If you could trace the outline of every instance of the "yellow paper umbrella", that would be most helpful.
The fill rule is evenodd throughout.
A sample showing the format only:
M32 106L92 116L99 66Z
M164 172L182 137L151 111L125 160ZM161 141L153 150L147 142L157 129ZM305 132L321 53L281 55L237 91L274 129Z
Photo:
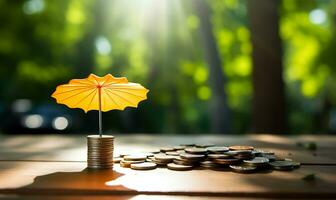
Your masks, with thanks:
M127 78L123 77L115 77L110 74L105 75L104 77L100 77L93 74L91 74L85 79L73 79L67 84L57 86L56 90L51 96L56 99L57 103L66 105L71 108L80 108L87 112L90 110L99 110L99 134L102 135L102 116L101 111L107 111L115 109L119 110L123 110L127 107L137 107L139 102L143 100L147 99L147 94L149 90L140 85L140 84L128 82Z

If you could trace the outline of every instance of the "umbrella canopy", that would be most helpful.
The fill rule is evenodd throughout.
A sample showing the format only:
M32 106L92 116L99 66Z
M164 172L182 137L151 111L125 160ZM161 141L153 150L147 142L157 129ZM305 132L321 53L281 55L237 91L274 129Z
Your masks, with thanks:
M147 99L147 93L150 91L139 84L128 82L127 78L123 77L115 77L110 74L105 75L104 77L100 77L93 74L91 74L85 79L73 79L67 84L57 86L56 90L51 96L56 99L57 103L66 105L71 108L80 108L87 112L90 110L99 110L99 123L100 127L99 129L101 135L101 111L107 111L115 109L119 110L123 110L127 107L137 107L139 102L143 100Z

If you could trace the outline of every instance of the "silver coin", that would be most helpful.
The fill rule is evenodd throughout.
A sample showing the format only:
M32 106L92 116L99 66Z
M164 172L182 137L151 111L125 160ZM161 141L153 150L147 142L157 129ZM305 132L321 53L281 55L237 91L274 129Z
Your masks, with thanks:
M176 151L169 151L165 153L167 154L166 155L178 156L181 154Z
M174 146L173 148L176 150L183 150L187 147L185 146Z
M207 143L203 144L195 144L195 146L201 148L205 148L215 146L215 144L209 144L211 143L205 144Z
M167 162L172 162L175 157L170 155L160 154L155 154L154 156L155 160Z
M163 147L161 148L160 149L161 152L176 151L175 150L173 147Z
M188 170L190 170L194 167L190 165L180 165L173 163L169 163L168 165L167 163L167 168L171 170L183 171Z
M152 162L143 162L145 163L131 164L130 167L131 169L140 170L148 170L155 169L157 166L157 164Z
M123 159L120 157L113 157L113 162L116 163L121 163L119 162Z
M243 160L244 163L249 165L260 166L264 166L269 163L269 159L268 159L264 157L256 157L251 160Z
M294 167L293 162L289 161L274 161L269 163L272 167L273 169L280 170L290 170L294 169Z
M213 146L211 147L207 147L206 150L210 152L215 152L216 153L221 152L225 152L229 151L229 148L225 146Z
M248 173L255 172L257 168L255 166L245 165L230 165L230 167L234 172L243 173Z
M201 154L195 154L183 153L179 155L181 156L180 157L187 160L200 160L204 158L205 156Z

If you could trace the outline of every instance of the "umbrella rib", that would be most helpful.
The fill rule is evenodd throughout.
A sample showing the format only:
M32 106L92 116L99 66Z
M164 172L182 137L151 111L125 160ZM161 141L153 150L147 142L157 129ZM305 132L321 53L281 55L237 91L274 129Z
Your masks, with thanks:
M87 86L82 86L83 88L74 89L62 92L56 93L53 94L55 95L64 94L65 93L72 92L78 90L85 90L83 91L84 93L87 89Z
M99 82L96 78L96 77L93 76L93 79L97 82L95 83L99 85Z
M137 95L130 92L125 91L123 90L113 89L114 92L115 91L121 92L125 93L138 97L142 98L144 96ZM111 88L107 88L111 90L113 90Z
M125 98L117 94L112 92L111 90L106 90L108 91L122 99L126 101L132 105L133 103L128 100Z
M71 83L76 83L86 85L92 85L90 83L84 82L77 80L72 80Z
M142 87L136 88L132 87L134 88L126 87L119 87L111 86L108 88L114 89L114 88L118 89L122 89L135 90L140 90L145 88Z
M104 84L112 77L108 76L107 79L100 85L104 86Z
M83 88L88 87L90 86L84 85L61 85L59 86L66 87L70 87L68 88L74 87Z
M91 105L95 96L96 96L97 92L97 90L95 90L95 93L91 99L87 107L87 110L89 110L89 108Z
M60 99L60 103L62 101L64 101L68 99L78 95L82 93L93 89L91 88L88 89L84 91L79 92L75 94L65 98L61 100Z
M116 84L129 84L128 80L126 79L127 82L125 83L121 83L119 82L123 80L117 79L113 81L117 81L118 82L113 82L103 86L106 86L104 87L110 86Z
M97 90L95 90L91 91L88 95L85 96L74 105L75 106L76 106L86 98L90 96L92 93L96 91Z
M115 105L117 105L118 108L121 108L119 104L118 103L117 104L115 100L114 102L114 100L110 95L108 92L110 91L107 90L106 94L107 94L109 98L113 101Z

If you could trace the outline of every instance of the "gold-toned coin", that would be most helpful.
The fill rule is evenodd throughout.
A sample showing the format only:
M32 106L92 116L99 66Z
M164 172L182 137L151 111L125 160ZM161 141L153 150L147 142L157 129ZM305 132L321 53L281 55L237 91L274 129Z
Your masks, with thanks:
M230 146L229 149L232 150L238 151L243 150L252 150L255 148L253 146L241 145L233 145L235 146Z

